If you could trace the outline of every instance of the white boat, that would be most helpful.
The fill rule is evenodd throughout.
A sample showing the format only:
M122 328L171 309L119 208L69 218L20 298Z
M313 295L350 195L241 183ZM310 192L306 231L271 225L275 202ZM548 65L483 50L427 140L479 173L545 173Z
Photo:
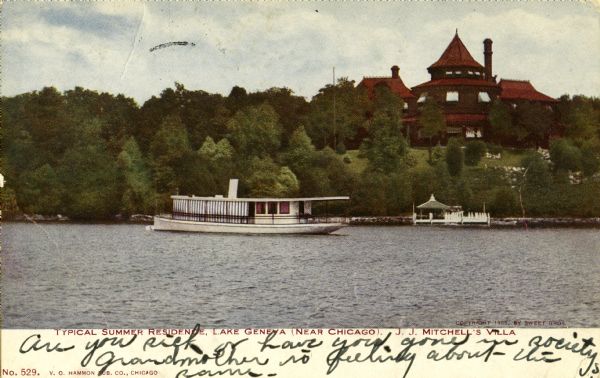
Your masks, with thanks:
M465 213L460 206L450 206L442 203L436 200L432 193L430 199L426 202L418 206L419 215L413 209L413 225L420 225L482 225L489 226L491 219L490 214L485 211L485 204L482 212L469 212Z
M250 234L328 234L348 225L344 218L334 217L312 217L312 204L316 201L327 201L350 200L348 196L285 198L237 198L238 179L230 179L228 196L217 195L213 197L205 197L176 195L170 196L173 200L173 214L154 216L154 224L150 228L157 231L173 231Z

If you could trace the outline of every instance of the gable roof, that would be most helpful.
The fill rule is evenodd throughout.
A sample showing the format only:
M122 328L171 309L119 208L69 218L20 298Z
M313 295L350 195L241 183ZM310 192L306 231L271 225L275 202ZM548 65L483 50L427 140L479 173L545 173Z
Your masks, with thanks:
M500 97L503 100L525 100L547 102L557 102L557 100L538 91L537 91L529 81L517 80L511 80L501 79L499 85L501 90Z
M374 92L375 87L380 84L387 85L393 93L398 94L402 99L414 98L415 96L408 87L406 87L401 78L383 77L364 77L359 84L365 87L368 91L370 96L372 96Z
M443 67L468 67L483 68L483 66L474 59L469 52L459 37L457 32L454 37L441 56L441 57L427 69Z

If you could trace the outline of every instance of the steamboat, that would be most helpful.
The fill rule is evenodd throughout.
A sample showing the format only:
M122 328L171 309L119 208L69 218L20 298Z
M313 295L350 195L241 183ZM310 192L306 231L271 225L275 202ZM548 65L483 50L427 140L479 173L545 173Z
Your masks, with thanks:
M348 196L283 198L237 198L238 179L230 179L227 197L216 195L212 197L207 197L176 195L171 196L173 203L172 214L163 214L154 217L154 222L150 229L157 231L172 231L195 232L253 234L328 234L338 230L349 223L345 218L335 217L316 217L312 215L313 203L324 200L326 209L330 201L350 200Z

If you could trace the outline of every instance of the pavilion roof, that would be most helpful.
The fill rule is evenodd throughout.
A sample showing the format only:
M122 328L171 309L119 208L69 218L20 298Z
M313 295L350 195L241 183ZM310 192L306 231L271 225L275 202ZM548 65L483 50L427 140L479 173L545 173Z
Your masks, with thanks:
M425 209L446 210L451 208L451 207L440 202L436 200L433 194L432 193L430 199L426 202L422 204L417 206L417 208L421 209Z

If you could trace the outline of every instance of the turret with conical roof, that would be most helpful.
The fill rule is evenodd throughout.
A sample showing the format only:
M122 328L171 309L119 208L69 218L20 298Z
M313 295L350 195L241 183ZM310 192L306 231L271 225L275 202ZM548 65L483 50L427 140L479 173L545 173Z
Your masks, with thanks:
M474 59L461 40L456 31L454 38L451 41L438 60L428 67L428 71L431 75L431 79L433 80L451 77L465 77L477 79L483 79L484 75L484 67Z
M438 60L427 68L431 76L431 80L413 87L412 92L417 98L417 113L421 113L419 106L424 104L427 99L431 99L438 103L444 112L446 127L445 131L440 137L443 141L449 137L483 138L486 134L489 124L487 115L493 100L497 98L499 93L499 87L495 81L488 78L491 73L491 43L489 42L487 67L490 74L486 74L486 68L474 59L456 32L454 36ZM413 118L405 118L405 123L418 123L420 114Z

